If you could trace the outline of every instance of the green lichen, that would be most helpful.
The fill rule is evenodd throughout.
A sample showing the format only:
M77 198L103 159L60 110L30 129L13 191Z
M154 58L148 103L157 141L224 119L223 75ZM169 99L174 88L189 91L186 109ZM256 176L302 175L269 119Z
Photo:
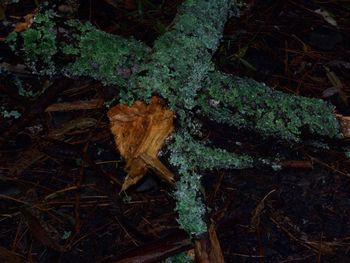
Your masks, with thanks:
M180 253L176 255L166 259L165 262L166 263L191 263L194 261L187 255L185 255L187 254L183 252L181 253Z
M204 221L205 207L200 196L201 179L200 172L207 170L220 169L224 168L229 169L242 169L252 167L253 163L253 159L249 156L244 154L240 155L228 152L222 149L207 146L203 143L194 140L185 130L176 134L173 142L170 146L170 163L177 168L181 176L176 185L176 189L174 195L177 201L176 210L179 215L178 223L189 233L193 234L206 232L206 225Z
M154 45L154 52L151 57L149 62L141 67L142 75L135 76L131 92L133 93L136 98L148 101L152 94L157 94L167 99L170 106L173 110L178 111L184 109L192 109L195 105L195 99L202 86L202 81L210 70L214 69L211 59L213 53L217 48L228 13L231 1L227 0L210 1L200 0L194 1L185 1L179 9L173 29L169 31L157 39Z
M194 172L189 172L187 173L182 173L180 178L176 184L176 189L174 193L174 197L176 201L176 210L178 214L178 221L180 225L187 233L192 234L198 234L206 232L207 230L206 224L204 220L205 216L206 209L200 194L201 180L201 176Z
M70 20L66 21L68 39L62 42L57 42L56 31L57 24L53 21L54 16L52 12L44 12L46 13L35 15L32 27L23 32L19 33L12 32L8 36L6 41L10 47L24 57L27 63L34 72L43 75L52 75L58 72L74 77L80 77L84 76L91 77L102 82L104 85L118 85L122 87L128 87L128 80L130 76L138 72L141 64L151 49L139 42L132 39L127 39L101 31L97 29L89 23L82 23L77 20ZM55 66L54 57L58 55L63 56L68 56L74 61L63 67ZM18 41L18 34L22 41Z
M4 118L11 118L18 119L21 115L21 113L16 110L7 110L2 107L0 111L1 116Z
M18 49L17 42L17 36L20 35L23 43L19 53L23 55L28 65L33 71L35 73L43 75L54 75L56 70L53 58L57 52L56 39L56 33L55 24L53 21L53 12L46 12L36 15L34 18L32 27L18 34L14 32L9 35L6 40L12 49Z
M344 154L345 154L346 158L350 159L350 151L345 151Z
M75 76L88 76L100 81L106 85L116 84L122 87L128 86L128 80L132 74L138 73L141 64L146 56L151 50L139 42L131 39L130 40L114 35L103 32L97 29L88 23L83 24L76 20L72 20L67 23L73 33L70 38L71 43L63 47L63 53L74 57L75 61L67 66L64 70L68 75Z
M177 166L180 173L185 173L191 170L202 170L227 169L245 169L253 166L253 158L248 155L229 152L223 149L211 147L201 142L195 140L185 131L180 131L175 134L173 142L170 147L171 152L170 161L173 165Z
M174 256L170 257L165 260L165 263L191 263L194 261L188 256L187 256L185 252L180 252L182 253L177 254Z
M14 31L10 33L5 40L5 41L14 52L16 49L17 34L18 33Z
M292 142L297 142L301 140L302 130L317 136L326 136L332 138L341 138L340 127L333 113L333 107L321 100L312 98L306 98L299 96L295 96L278 91L273 90L265 85L250 79L241 79L216 72L209 74L207 81L206 88L198 100L198 104L202 114L219 123L225 123L233 126L237 128L243 128L253 130L264 136L271 136Z
M124 99L135 98L148 101L153 94L159 95L166 99L170 107L176 112L182 126L190 127L191 121L187 112L196 106L196 98L202 87L202 83L209 71L214 70L214 66L211 61L212 54L217 48L229 10L231 2L227 0L211 1L197 0L195 1L185 1L179 9L173 29L161 36L154 44L154 51L151 56L148 63L141 66L140 73L131 78L131 88ZM177 201L176 209L179 215L178 223L189 233L200 233L206 231L206 225L204 221L205 207L199 194L201 176L193 165L201 166L195 156L203 150L202 156L208 158L203 161L203 169L213 169L219 166L237 166L235 158L230 159L223 150L211 149L195 143L188 145L189 153L181 149L182 139L189 138L177 137L172 147L170 162L179 169L180 178L177 183L174 195Z
M18 90L18 94L21 96L25 97L29 97L31 98L37 96L39 92L33 92L33 90L29 89L26 88L24 84L23 86L22 80L15 76L13 81Z

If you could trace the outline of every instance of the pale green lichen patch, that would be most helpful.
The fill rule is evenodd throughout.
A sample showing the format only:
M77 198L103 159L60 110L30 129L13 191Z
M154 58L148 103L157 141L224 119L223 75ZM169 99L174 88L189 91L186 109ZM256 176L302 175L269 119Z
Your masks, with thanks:
M319 99L309 98L287 94L273 90L265 85L250 79L244 79L236 78L217 72L211 74L207 81L206 89L198 101L201 109L201 114L205 115L219 123L226 123L238 128L245 128L253 130L264 136L272 136L293 142L300 141L303 129L311 134L318 136L326 136L332 138L339 138L341 137L339 124L335 117L332 106Z
M151 50L141 43L132 39L127 39L101 31L97 29L89 23L82 23L77 20L70 20L66 22L67 29L60 28L65 33L61 33L60 42L57 39L57 26L53 19L54 15L50 12L36 15L32 27L21 33L10 33L6 41L13 50L20 51L19 54L23 55L27 63L34 72L44 75L52 75L56 73L63 73L67 75L77 77L84 76L91 77L102 82L104 85L115 84L125 87L128 87L128 80L131 75L139 71L140 65ZM54 62L54 56L58 55L63 56L69 56L74 62L64 66L57 66ZM18 41L18 34L22 42ZM23 44L17 45L18 42ZM63 38L65 42L61 41Z
M244 154L240 155L228 152L225 150L208 146L200 142L195 141L187 132L183 131L175 134L174 142L169 146L170 150L170 163L177 168L181 176L176 185L176 190L174 194L177 201L176 210L179 215L178 223L189 233L201 233L206 231L206 225L204 221L205 207L199 195L201 185L200 183L201 179L200 172L205 170L222 169L241 169L253 166L253 159L249 156Z
M177 211L179 216L178 221L180 225L187 233L192 234L197 234L206 232L207 230L206 224L204 220L206 211L205 206L200 195L201 180L201 176L199 174L192 172L182 173L180 179L176 183L176 189L174 193L174 196L176 200L176 206L175 210Z
M178 167L180 173L184 173L190 170L201 170L226 169L245 169L253 166L253 158L248 155L232 153L220 148L211 147L201 142L195 140L186 132L177 132L174 137L174 142L170 145L171 153L170 160L172 164Z
M166 259L165 262L166 263L191 263L194 261L184 252L182 252L176 255Z
M5 107L0 107L0 115L4 118L11 118L18 119L21 115L21 113L16 110L7 110L3 108Z
M195 1L186 1L179 9L174 28L163 35L155 43L154 48L154 52L151 57L150 62L141 68L142 75L136 76L133 87L133 92L135 97L143 100L148 100L153 93L158 94L167 99L170 106L173 110L182 109L192 109L195 105L195 99L201 87L201 83L208 71L213 70L214 67L211 61L212 54L217 48L228 13L231 1L225 0L211 1L197 0Z
M132 97L148 101L153 94L158 94L167 100L171 108L177 113L181 125L189 126L186 122L188 111L196 106L196 97L208 72L214 69L211 58L218 45L228 13L231 1L225 0L211 1L198 0L194 1L185 1L179 9L174 28L162 36L155 42L154 49L150 62L141 67L140 74L132 78ZM202 169L211 169L238 165L236 155L231 156L223 150L209 148L193 140L187 133L177 134L175 140L171 147L171 154L170 161L178 170L181 176L176 185L175 197L177 201L176 210L179 215L178 223L189 233L201 233L206 231L206 223L204 222L205 208L200 196L201 177L198 172Z
M70 28L75 33L71 35L72 39L70 44L63 47L63 53L74 57L75 61L67 66L64 70L67 74L74 76L88 76L100 81L106 85L117 84L121 86L126 86L131 75L139 72L140 64L144 62L144 58L151 50L139 42L131 39L127 39L98 30L88 23L82 24L76 20L72 20L66 23Z
M36 15L34 18L32 27L23 32L19 33L18 34L14 32L10 33L6 40L10 47L14 50L18 51L17 40L17 35L21 35L21 40L23 43L22 47L19 51L20 55L22 52L29 67L36 73L44 75L51 75L55 74L55 65L53 61L53 56L57 53L56 38L57 33L56 32L55 24L53 21L53 12L46 12Z

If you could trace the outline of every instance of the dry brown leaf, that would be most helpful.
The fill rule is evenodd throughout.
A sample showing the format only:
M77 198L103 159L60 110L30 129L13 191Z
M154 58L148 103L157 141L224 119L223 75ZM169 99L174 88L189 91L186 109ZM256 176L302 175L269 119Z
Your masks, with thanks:
M108 115L111 125L111 130L114 136L115 142L120 153L125 158L126 164L125 169L128 173L122 187L122 191L135 184L144 176L149 168L151 169L166 182L173 183L173 175L158 159L157 155L165 140L173 132L173 121L174 113L163 105L162 100L156 97L152 97L150 104L148 105L141 101L137 101L131 106L120 104L112 108L108 111Z

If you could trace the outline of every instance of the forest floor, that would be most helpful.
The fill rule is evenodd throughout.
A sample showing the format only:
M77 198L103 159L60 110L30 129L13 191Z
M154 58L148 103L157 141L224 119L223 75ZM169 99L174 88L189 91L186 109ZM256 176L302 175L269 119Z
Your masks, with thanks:
M1 146L0 151L0 262L78 263L103 262L160 262L175 252L190 251L194 247L185 232L179 229L174 211L175 203L171 195L172 188L159 180L151 173L125 193L118 193L124 178L123 161L116 149L106 113L107 109L101 105L117 95L116 87L107 87L90 79L69 80L63 76L55 78L52 91L30 98L20 95L18 90L31 91L50 85L52 80L31 74L26 71L22 61L11 52L4 39L22 17L35 12L39 1L20 0L19 3L0 4L0 109L14 109L21 114L18 119L8 116L0 117ZM209 208L210 221L215 223L217 233L226 262L255 262L264 263L306 262L343 263L350 262L350 159L335 148L316 151L307 145L300 144L293 147L283 169L278 171L267 169L225 170L206 173L203 178L205 203ZM247 1L242 2L241 16L231 18L227 24L220 47L213 59L220 70L231 74L250 77L263 82L275 89L301 96L323 98L334 105L337 113L349 116L348 98L350 90L350 4L340 1ZM170 26L180 1L136 0L70 1L66 0L43 8L53 8L62 18L73 17L86 21L107 32L141 40L149 45ZM223 126L220 131L209 135L218 145L231 139ZM257 140L249 145L250 149L266 148L269 153L274 154L274 148L269 143ZM339 147L349 145L349 140L338 141ZM205 129L210 133L210 122Z

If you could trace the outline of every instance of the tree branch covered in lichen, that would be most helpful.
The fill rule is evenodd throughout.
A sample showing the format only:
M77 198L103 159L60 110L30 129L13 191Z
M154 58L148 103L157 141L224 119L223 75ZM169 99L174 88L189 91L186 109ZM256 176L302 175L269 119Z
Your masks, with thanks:
M157 40L154 45L154 51L149 62L141 67L142 76L135 76L131 91L137 99L149 100L153 92L167 99L171 108L175 110L192 109L195 105L195 99L202 86L202 81L210 70L214 70L214 66L211 61L212 54L216 51L228 14L231 2L230 0L205 1L206 0L195 0L191 1L186 1L179 9L175 22L174 28L166 33Z
M187 131L180 130L174 137L174 141L170 146L170 163L179 170L178 171L181 176L178 182L174 195L177 201L176 208L179 214L179 224L189 233L201 233L206 231L206 224L200 219L204 217L205 212L205 208L198 194L200 187L201 175L201 171L206 170L213 170L218 168L235 169L241 169L248 168L253 166L253 160L250 156L242 154L231 153L219 148L211 147L201 142L195 141Z
M143 63L146 56L150 51L150 48L135 40L122 38L122 37L106 33L99 30L89 24L82 24L76 20L72 20L65 23L75 32L72 36L72 43L63 47L63 53L67 55L71 55L75 57L75 61L64 68L64 72L73 76L84 76L91 77L107 85L118 85L123 87L127 87L130 76L138 72L141 63Z
M272 136L286 141L297 142L301 140L302 130L315 136L321 136L333 138L340 138L341 136L339 124L334 115L332 106L319 99L296 96L273 90L265 85L257 82L251 79L245 79L234 77L219 72L209 73L209 77L206 80L205 88L197 101L197 105L199 105L201 113L218 123L223 123L228 124L237 128L243 128L252 130L264 136Z
M333 114L331 106L322 101L284 94L252 80L233 77L216 71L211 59L218 46L231 4L231 0L187 0L179 8L173 28L157 39L152 49L133 39L126 39L100 31L89 24L84 24L75 20L67 21L65 26L68 33L61 36L63 42L57 43L57 27L52 21L53 16L49 14L38 15L31 29L21 33L21 40L16 39L16 34L9 35L8 42L18 50L18 42L22 42L22 53L33 70L43 74L64 74L75 77L84 76L90 77L109 85L118 85L121 90L119 102L131 102L136 99L149 100L153 94L164 98L177 115L179 126L173 141L169 146L170 152L169 160L181 176L177 184L174 194L177 201L176 209L179 214L179 224L190 233L199 233L206 230L206 225L203 220L205 209L199 194L201 174L206 170L223 169L242 169L254 166L255 160L247 154L229 152L195 139L193 134L200 132L200 125L195 125L193 117L197 114L205 117L219 124L227 124L238 129L252 130L265 137L272 137L292 143L300 141L304 131L314 135L335 138L340 136L339 124ZM62 67L55 65L53 60L59 55L70 57L73 61ZM47 65L51 72L43 71Z

